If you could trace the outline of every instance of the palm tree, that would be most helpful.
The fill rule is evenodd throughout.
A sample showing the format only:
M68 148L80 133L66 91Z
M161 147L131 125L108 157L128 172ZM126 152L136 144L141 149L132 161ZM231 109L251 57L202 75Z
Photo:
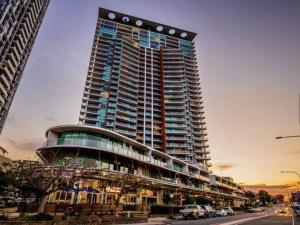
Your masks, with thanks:
M7 150L0 146L0 151L2 151L2 155L5 156L3 155L8 154L8 151Z

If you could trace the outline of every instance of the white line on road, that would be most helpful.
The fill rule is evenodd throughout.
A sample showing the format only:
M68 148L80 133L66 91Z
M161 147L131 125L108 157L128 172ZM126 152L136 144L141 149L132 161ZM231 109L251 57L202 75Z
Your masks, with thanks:
M271 216L269 214L265 215L256 217L248 218L235 221L220 223L212 224L215 225L236 225L244 223L250 221L266 217Z
M292 225L294 225L295 224L294 215L292 213Z

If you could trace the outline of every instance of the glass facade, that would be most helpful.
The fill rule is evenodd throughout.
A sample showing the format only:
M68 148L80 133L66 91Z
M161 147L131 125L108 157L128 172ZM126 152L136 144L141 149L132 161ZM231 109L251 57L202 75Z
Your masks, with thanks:
M167 164L161 157L154 155L151 157L146 156L144 150L107 136L91 132L81 131L67 131L59 134L56 144L59 146L80 146L93 147L113 152L142 161L149 162L155 165L167 168ZM66 163L71 166L86 168L93 168L106 169L112 171L118 171L126 174L127 172L172 183L184 184L184 180L176 180L174 176L167 172L161 171L159 172L156 168L151 169L146 166L140 168L140 174L138 174L136 167L130 161L120 160L116 164L116 158L109 157L104 155L90 154L73 156L61 154L58 154L53 163L55 165L62 166ZM179 172L184 172L181 164L174 163L172 169ZM202 188L201 182L194 182L194 187ZM195 172L194 174L195 178L197 175Z
M129 20L115 20L102 13L100 8L86 84L83 98L80 116L80 123L104 128L115 131L150 147L169 154L187 162L209 166L209 158L207 149L204 115L194 45L189 31L186 39L177 36L178 30L174 28L175 32L173 35L163 30L134 25L128 21L134 20L127 16ZM115 18L122 18L121 14Z
M129 146L122 142L118 140L108 137L104 135L87 132L79 131L81 132L73 131L68 131L70 132L65 132L60 134L58 139L57 141L57 145L74 145L93 147L111 151L124 155L135 158L142 161L150 161L150 157L144 156L143 151L137 148L130 148Z

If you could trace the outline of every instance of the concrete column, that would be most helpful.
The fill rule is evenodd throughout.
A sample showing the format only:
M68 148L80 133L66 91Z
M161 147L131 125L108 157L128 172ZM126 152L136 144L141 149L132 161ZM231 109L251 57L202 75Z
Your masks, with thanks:
M136 194L136 204L138 205L142 205L142 191L140 190L138 190Z
M159 190L157 190L157 204L163 204L163 190L161 189Z
M167 159L166 161L167 165L169 168L173 168L173 160L171 159Z
M70 199L70 204L73 204L74 202L75 192L72 192L71 201Z
M142 176L142 168L139 166L138 165L137 171L137 175Z
M188 169L188 165L184 165L183 168L183 172L187 174L188 174L189 170Z
M179 193L180 206L182 206L183 202L183 196L182 192L179 192Z

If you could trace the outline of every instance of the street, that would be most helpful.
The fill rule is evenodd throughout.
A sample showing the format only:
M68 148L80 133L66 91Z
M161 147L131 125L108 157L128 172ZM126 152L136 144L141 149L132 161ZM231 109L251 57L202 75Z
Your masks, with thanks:
M285 217L287 216L283 216L273 215L275 216L264 217L266 218L259 219L249 222L243 223L246 225L273 225L271 224L278 225L276 224L284 225L288 225L293 224L293 221L291 216Z
M193 219L187 220L183 220L181 217L176 220L171 220L159 221L165 224L184 225L200 224L203 225L234 225L236 224L255 225L300 225L300 218L293 218L291 210L286 214L278 213L278 208L274 207L267 210L261 213L246 213L238 214L232 217L228 216L229 217L220 217L207 219L191 220ZM159 222L153 218L150 222Z

